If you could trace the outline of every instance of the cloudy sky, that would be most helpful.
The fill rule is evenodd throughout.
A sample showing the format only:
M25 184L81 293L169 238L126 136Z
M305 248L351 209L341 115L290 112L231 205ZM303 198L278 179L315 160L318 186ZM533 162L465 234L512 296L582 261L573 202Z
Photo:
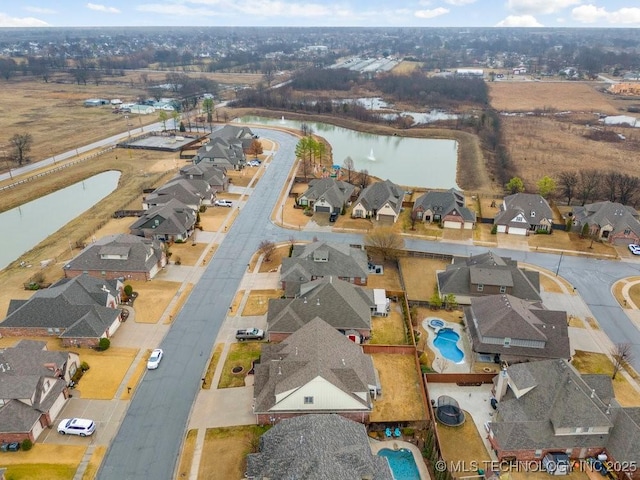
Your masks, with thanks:
M76 0L22 0L18 1L0 0L0 27L29 27L50 26L57 27L106 26L370 26L476 27L640 27L640 0L95 0L91 2Z

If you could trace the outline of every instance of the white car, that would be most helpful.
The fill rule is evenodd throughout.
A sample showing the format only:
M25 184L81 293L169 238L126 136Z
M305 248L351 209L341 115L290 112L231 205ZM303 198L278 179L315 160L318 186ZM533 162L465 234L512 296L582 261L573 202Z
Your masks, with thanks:
M217 206L230 207L232 207L233 204L232 203L230 200L218 199L219 200L215 200L214 204Z
M148 360L147 365L147 369L151 370L153 369L157 369L162 359L163 355L163 350L161 349L154 349L151 354L151 355Z
M252 167L259 167L261 164L261 162L257 160L253 160L249 162L248 161L248 165Z
M83 437L92 435L94 432L96 427L94 422L90 419L74 418L69 419L63 419L59 424L57 428L58 433L63 435L68 434L73 434L78 435Z
M635 255L640 255L640 245L636 244L629 244L628 247L631 253Z

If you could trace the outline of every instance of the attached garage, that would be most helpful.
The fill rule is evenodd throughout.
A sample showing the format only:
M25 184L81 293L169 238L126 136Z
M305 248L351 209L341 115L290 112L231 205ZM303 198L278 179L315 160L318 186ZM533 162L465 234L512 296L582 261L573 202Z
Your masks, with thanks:
M447 219L444 223L444 228L455 229L461 229L462 227L462 223L460 222L448 220Z
M506 231L506 233L513 235L517 235L526 236L528 233L528 229L526 228L508 227Z
M388 225L393 225L395 221L395 217L392 215L387 215L379 214L377 217L377 221L383 224Z
M325 213L329 213L331 212L331 208L330 206L318 205L316 204L314 208L315 210L315 212Z

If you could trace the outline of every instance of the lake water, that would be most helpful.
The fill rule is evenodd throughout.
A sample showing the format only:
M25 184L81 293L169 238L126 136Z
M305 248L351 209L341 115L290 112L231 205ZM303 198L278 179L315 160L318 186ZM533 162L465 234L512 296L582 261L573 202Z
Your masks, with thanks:
M2 232L2 247L0 251L0 269L2 269L38 244L70 221L74 219L103 199L116 189L121 173L117 171L109 171L97 175L0 214L0 232ZM32 260L36 262L47 260L38 258Z
M365 169L372 175L383 180L388 179L397 184L408 187L445 188L458 188L456 182L456 168L458 152L458 145L455 140L435 139L421 139L393 136L377 135L359 132L323 123L305 122L315 134L323 137L331 144L334 164L341 165L349 155L354 161L356 171ZM241 123L249 123L280 126L299 129L303 122L252 116L243 116L235 121Z

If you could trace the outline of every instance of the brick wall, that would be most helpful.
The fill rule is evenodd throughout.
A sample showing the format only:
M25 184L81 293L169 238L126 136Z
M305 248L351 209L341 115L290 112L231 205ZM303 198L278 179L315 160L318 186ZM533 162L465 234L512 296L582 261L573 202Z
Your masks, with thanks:
M298 412L272 414L262 413L256 415L258 425L266 425L279 423L282 420L296 417L302 415L322 413L335 413L353 421L365 424L369 424L369 412L326 412L307 411L296 413Z

